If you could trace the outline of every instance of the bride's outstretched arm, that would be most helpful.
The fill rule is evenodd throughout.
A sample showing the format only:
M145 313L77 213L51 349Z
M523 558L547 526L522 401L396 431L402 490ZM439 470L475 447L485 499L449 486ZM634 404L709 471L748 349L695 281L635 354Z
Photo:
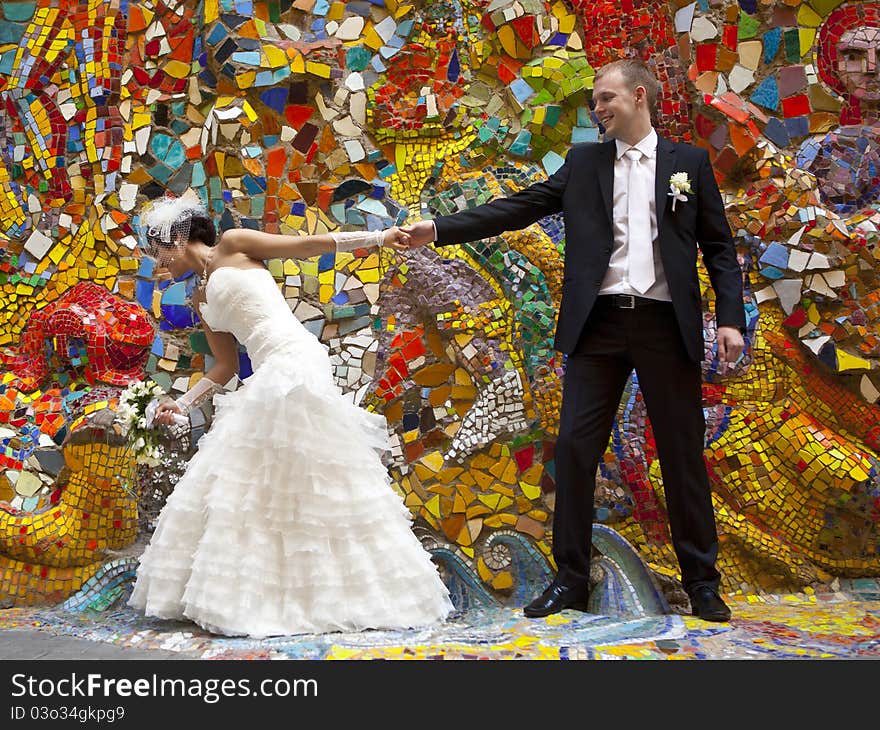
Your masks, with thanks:
M410 237L396 226L382 231L352 232L302 236L272 234L246 229L229 229L221 235L220 245L230 253L235 252L243 253L256 260L287 258L296 258L303 259L339 251L347 251L379 245L388 246L397 250L408 250Z
M154 419L156 423L171 425L174 421L174 414L185 415L187 411L217 393L223 392L224 387L239 370L238 344L232 334L214 331L202 320L202 327L214 360L213 365L195 385L175 400L166 399L158 405ZM197 308L201 302L201 295L194 294L193 303Z

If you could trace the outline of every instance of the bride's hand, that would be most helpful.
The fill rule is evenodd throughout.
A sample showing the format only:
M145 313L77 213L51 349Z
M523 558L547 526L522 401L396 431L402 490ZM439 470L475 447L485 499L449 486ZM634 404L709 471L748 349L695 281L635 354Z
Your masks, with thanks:
M174 422L174 415L184 415L183 409L174 400L169 400L160 404L157 408L154 422L158 424L167 425L172 425Z
M401 230L399 227L394 226L384 231L383 238L383 246L389 247L399 251L404 251L409 250L411 239L410 235Z

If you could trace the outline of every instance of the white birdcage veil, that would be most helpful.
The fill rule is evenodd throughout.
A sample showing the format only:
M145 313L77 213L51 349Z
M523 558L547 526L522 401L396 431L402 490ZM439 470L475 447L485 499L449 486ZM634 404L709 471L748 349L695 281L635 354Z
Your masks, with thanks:
M193 216L207 217L207 210L197 195L189 191L183 195L178 197L169 195L144 203L139 214L139 229L141 245L149 255L156 256L160 247L170 247L179 243L184 245L188 240Z

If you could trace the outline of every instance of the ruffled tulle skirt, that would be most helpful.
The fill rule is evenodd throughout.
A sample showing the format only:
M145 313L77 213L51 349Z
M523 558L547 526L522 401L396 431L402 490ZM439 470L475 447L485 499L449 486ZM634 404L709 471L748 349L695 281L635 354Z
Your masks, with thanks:
M264 636L426 626L446 618L453 607L437 569L411 529L411 515L392 486L380 456L388 441L384 417L361 409L345 398L332 381L328 359L318 341L312 347L301 342L299 352L279 352L269 357L238 391L218 397L214 422L162 510L152 540L142 556L129 604L154 617L191 620L213 633Z

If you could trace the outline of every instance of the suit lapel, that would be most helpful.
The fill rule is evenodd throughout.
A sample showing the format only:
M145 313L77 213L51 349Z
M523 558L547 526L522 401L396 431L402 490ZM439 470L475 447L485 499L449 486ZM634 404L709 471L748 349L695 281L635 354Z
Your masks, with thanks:
M614 164L616 144L612 141L604 143L601 149L601 155L599 167L599 179L600 187L609 222L613 222L613 194L614 172Z
M659 231L661 227L663 217L668 203L669 181L674 169L676 155L674 145L667 139L658 135L655 183L655 194L657 225Z

